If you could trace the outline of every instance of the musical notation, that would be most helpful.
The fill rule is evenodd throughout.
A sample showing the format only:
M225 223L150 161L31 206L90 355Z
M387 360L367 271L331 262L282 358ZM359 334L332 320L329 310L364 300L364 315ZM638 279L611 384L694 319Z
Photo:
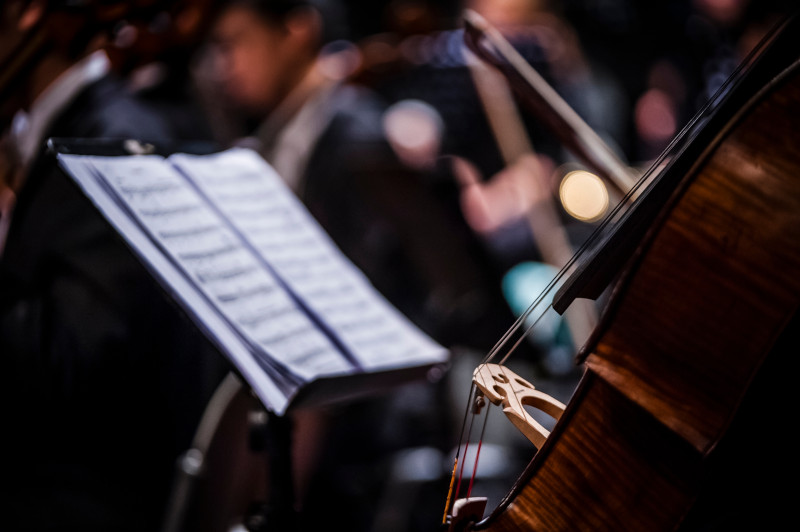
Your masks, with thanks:
M321 373L332 374L350 371L349 366L335 347L285 290L278 289L279 282L269 268L235 235L233 231L181 174L156 158L141 157L130 159L123 165L115 158L94 158L93 164L130 210L204 293L220 310L249 342L283 364L304 380ZM251 294L246 298L233 298L229 295L237 290ZM203 231L191 232L190 227L204 227Z
M398 379L406 379L448 359L448 351L420 331L373 287L367 278L346 258L274 170L252 150L234 149L201 157L177 154L167 158L155 155L121 156L95 156L59 154L59 161L175 298L186 307L191 316L243 372L264 402L278 412L284 412L295 400L306 401L300 392L316 383L363 373L383 373L379 382L391 382L396 370L407 369ZM382 385L357 377L352 387L323 383L308 395L319 401L361 393Z

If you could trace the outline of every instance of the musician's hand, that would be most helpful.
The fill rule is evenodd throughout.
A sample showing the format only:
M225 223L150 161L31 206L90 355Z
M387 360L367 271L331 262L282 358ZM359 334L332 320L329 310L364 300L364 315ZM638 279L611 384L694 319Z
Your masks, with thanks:
M554 167L552 160L542 155L525 155L484 182L476 167L465 159L455 158L453 162L453 172L461 187L461 204L462 212L468 224L478 233L490 233L508 224L525 216L541 201L547 198L551 191L549 183Z

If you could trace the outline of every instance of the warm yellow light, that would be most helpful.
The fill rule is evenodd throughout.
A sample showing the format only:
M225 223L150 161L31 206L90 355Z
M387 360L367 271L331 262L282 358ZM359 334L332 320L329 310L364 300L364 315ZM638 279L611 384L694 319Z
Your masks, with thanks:
M580 220L589 222L597 220L605 214L609 204L609 196L605 184L596 174L583 170L574 170L564 175L559 188L559 195L563 206L570 215Z

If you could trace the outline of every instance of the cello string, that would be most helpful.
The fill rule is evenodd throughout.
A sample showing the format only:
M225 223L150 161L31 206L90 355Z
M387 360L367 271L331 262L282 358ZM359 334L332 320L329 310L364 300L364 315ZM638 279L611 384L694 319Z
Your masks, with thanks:
M477 388L474 382L473 382L470 388L465 414L462 420L462 425L460 433L460 442L462 442L464 438L464 433L468 416L470 411L469 407L474 401L473 397L476 396ZM458 451L457 456L458 458Z
M459 459L461 454L461 448L464 444L464 453L466 454L469 443L469 434L467 436L465 445L465 432L468 418L470 421L470 427L469 432L471 432L472 421L474 420L474 414L470 418L470 405L473 401L473 397L476 393L477 389L473 381L471 386L464 417L463 416L461 431L457 447L447 495L443 518L443 524L446 523L447 516L450 510L450 505L453 494L453 489L458 470ZM461 479L463 472L463 460L462 462L462 473L458 475L459 479L456 489L455 497L457 500Z
M533 329L541 320L546 314L548 310L552 309L552 305L548 305L548 306L539 316L525 331L517 340L514 344L500 361L498 365L503 365L512 354L514 353L521 343L524 340L530 335Z
M461 461L461 465L460 470L458 476L458 480L456 484L456 490L455 497L457 500L460 490L460 486L463 480L463 476L464 466L466 459ZM469 434L464 445L464 453L463 451L464 458L466 458L469 446L470 441ZM469 431L470 435L472 431L472 427L475 416L474 414L470 416Z
M450 509L450 504L453 494L453 489L461 456L461 447L464 446L464 460L462 460L460 473L458 473L458 483L455 484L455 499L457 499L460 490L460 486L463 479L463 469L466 456L468 451L471 433L475 417L475 409L477 408L478 396L477 387L473 381L470 388L470 392L464 417L462 420L462 426L453 467L451 474L451 478L446 501L443 519L444 524ZM472 414L470 417L470 405L475 405L472 410ZM469 420L469 429L466 428L468 418ZM465 439L465 430L468 432Z
M497 357L499 352L508 344L512 336L520 329L522 325L536 310L549 295L557 288L579 260L598 242L604 237L611 223L634 206L629 202L634 196L639 197L638 190L649 180L651 172L646 172L626 194L623 198L609 213L585 241L581 244L573 255L528 307L514 322L497 343L493 347L481 362L486 363ZM534 321L532 326L528 327L522 335L522 339L529 335L552 305L548 305ZM520 343L519 338L503 357L503 361L507 360ZM661 162L661 158L653 165L653 169Z
M483 437L484 437L490 410L488 407L484 416L484 421L479 440L475 458L471 477L467 493L467 498L470 498L473 486L474 481L476 477L480 453L482 446ZM464 456L465 460L466 460L466 455Z
M451 477L443 516L442 524L446 524L450 508L451 497L452 497L455 478L458 465L458 457L457 455L454 461L453 469L451 473Z

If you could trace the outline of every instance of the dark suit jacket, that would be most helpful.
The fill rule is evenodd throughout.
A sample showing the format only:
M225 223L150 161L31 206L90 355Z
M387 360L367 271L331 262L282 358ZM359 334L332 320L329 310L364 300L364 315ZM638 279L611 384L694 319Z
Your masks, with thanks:
M0 350L4 452L0 480L4 488L0 528L12 530L157 530L178 454L188 447L199 415L226 367L220 357L170 301L82 193L57 167L54 157L40 153L19 196L0 267ZM67 137L169 139L169 126L124 93L120 84L107 77L85 89L49 130L48 136Z

